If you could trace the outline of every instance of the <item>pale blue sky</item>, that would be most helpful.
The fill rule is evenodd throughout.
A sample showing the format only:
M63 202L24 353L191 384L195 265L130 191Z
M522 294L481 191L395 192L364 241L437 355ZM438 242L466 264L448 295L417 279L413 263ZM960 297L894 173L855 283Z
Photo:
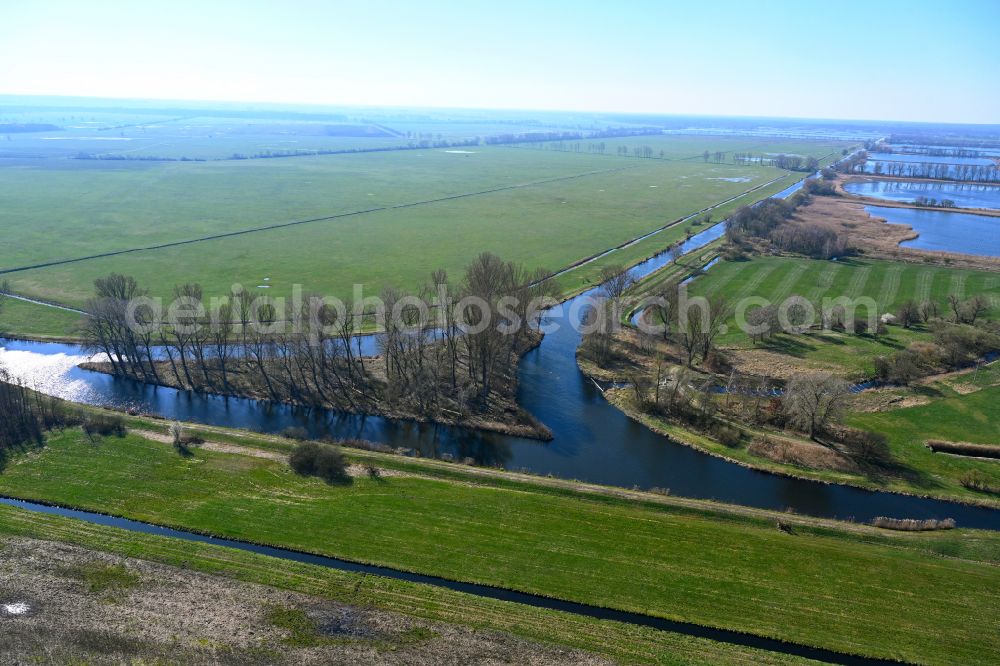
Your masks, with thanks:
M361 105L546 109L1000 123L1000 0L787 2L698 0L693 2L479 1L351 2L307 0L0 0L0 93Z

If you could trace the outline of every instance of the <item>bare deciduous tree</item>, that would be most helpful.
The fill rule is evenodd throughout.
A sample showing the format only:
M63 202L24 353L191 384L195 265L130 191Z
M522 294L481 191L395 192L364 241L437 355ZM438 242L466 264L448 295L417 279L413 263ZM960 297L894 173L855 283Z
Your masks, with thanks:
M795 376L788 384L782 403L783 410L791 423L809 434L812 439L826 427L841 416L846 400L850 394L848 384L843 380L828 373L813 373Z

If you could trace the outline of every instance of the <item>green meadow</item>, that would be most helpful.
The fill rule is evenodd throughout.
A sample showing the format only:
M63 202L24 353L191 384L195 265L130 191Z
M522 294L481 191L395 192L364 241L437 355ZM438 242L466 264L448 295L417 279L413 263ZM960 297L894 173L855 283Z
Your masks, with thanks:
M203 163L142 163L53 160L35 163L43 166L5 166L0 184L0 222L9 235L0 252L0 270L38 263L161 244L312 218L434 199L614 168L599 158L549 154L528 157L499 148L469 156L433 150Z
M503 475L481 476L454 466L445 477L433 472L442 465L362 453L360 459L404 468L376 479L361 476L344 486L296 476L283 462L198 449L190 458L136 434L91 441L76 429L53 435L44 449L15 457L0 476L0 493L76 506L219 535L296 548L357 560L733 629L854 653L925 663L987 663L1000 647L998 634L988 629L1000 607L993 591L1000 583L995 535L966 531L931 534L886 534L870 528L793 518L793 535L777 530L766 512L735 513L678 500L638 501L559 488Z
M118 203L106 198L94 203L96 226L88 227L86 210L66 199L62 206L73 213L53 219L47 235L31 226L21 233L27 237L7 252L9 265L175 241L287 221L389 206L403 206L293 226L13 273L8 277L15 291L60 303L82 305L91 294L92 280L114 271L132 274L156 295L167 295L176 283L200 282L208 294L224 294L237 282L254 288L269 276L270 295L287 295L295 283L312 292L345 296L357 282L373 295L386 284L415 289L439 266L457 275L477 253L487 250L530 267L555 271L785 174L773 168L603 159L599 157L499 148L467 156L439 152L339 156L296 160L267 160L243 171L244 163L168 165L164 175L177 172L173 185L134 185L135 195ZM351 164L380 163L368 177L347 171L323 172L324 163ZM682 228L657 238L660 250L682 236ZM123 179L155 179L156 168L143 173L126 170ZM414 203L468 192L473 195L408 206ZM102 228L77 242L75 230ZM200 179L210 172L219 176L217 185ZM45 244L43 239L59 233L64 241ZM401 161L413 169L397 173L393 166ZM424 173L417 164L446 166ZM274 172L275 161L288 170L282 175ZM180 203L158 198L170 192ZM311 182L301 170L315 168ZM183 182L196 189L181 193ZM235 201L238 188L247 201ZM95 176L95 188L107 182ZM726 179L739 173L740 183ZM794 182L794 175L779 182Z
M934 399L928 404L884 412L854 414L848 420L851 425L884 433L889 437L893 456L904 462L912 475L911 482L914 487L947 493L969 500L997 499L995 494L967 489L960 484L963 477L972 471L993 488L1000 488L1000 466L993 460L934 452L924 444L929 440L939 440L994 445L1000 442L1000 424L996 412L1000 399L1000 364L993 364L991 369L983 372L981 380L992 383L971 393L958 393L946 383L940 382L920 389L922 393ZM967 376L956 381L969 381Z
M619 157L617 150L620 146L628 147L630 156L633 148L647 146L653 149L653 158L662 159L702 162L704 151L710 152L710 162L714 161L716 152L726 152L725 161L732 163L732 152L752 153L756 156L771 153L815 157L825 163L840 158L842 149L849 148L850 144L846 142L793 139L784 140L767 137L696 135L643 135L639 136L556 141L518 144L525 149L568 151L580 154L591 154L588 145L604 143L605 149L604 156Z
M67 339L76 337L80 317L75 313L43 305L26 302L10 298L2 299L4 301L0 307L0 337L13 334L38 339L54 338Z
M65 543L115 557L142 559L209 575L267 586L359 607L398 613L431 622L465 626L481 631L510 633L526 639L591 652L620 663L662 665L704 664L708 666L753 664L813 664L813 661L667 632L488 599L434 587L288 561L224 547L135 533L50 515L43 515L0 505L0 549L7 539L31 538L53 543Z
M714 266L690 285L690 293L695 296L723 296L733 307L745 298L758 297L776 305L793 296L803 297L814 306L818 323L823 300L842 297L871 299L878 314L893 313L907 300L937 302L943 315L948 312L947 297L953 294L963 299L981 294L991 298L992 306L989 317L1000 313L1000 280L994 273L937 266L859 259L829 261L784 257L756 257L748 261L724 261ZM851 370L861 372L867 369L874 356L887 353L915 339L928 337L921 327L909 330L894 326L882 340L834 334L823 335L781 336L758 346L814 360L841 364ZM720 339L724 345L752 346L749 337L739 329L734 316L726 323L730 331ZM865 317L869 311L861 304L857 310L858 316Z

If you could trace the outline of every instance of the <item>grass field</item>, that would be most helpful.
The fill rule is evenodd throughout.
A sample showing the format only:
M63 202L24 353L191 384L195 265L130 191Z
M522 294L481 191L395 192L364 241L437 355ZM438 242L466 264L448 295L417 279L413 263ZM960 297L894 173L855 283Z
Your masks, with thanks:
M427 621L467 626L483 632L508 632L525 639L591 652L619 662L643 664L789 664L814 662L674 634L474 597L437 588L274 559L237 550L134 533L0 506L0 549L6 538L28 537L53 542L73 544L95 552L156 562L192 571L328 599L355 606L399 613Z
M701 215L689 224L650 237L610 253L560 276L555 280L562 294L572 294L600 283L601 270L608 266L631 266L651 256L665 251L675 242L683 238L689 233L696 234L709 228L709 226L698 222L705 217ZM746 203L772 196L780 192L801 178L802 174L789 174L787 177L728 203L719 206L710 211L714 223L720 221L733 211Z
M0 223L11 235L0 251L0 269L182 240L279 223L426 200L615 168L599 158L554 154L524 156L514 151L495 149L474 155L455 155L436 150L385 154L375 153L222 163L107 163L69 160L42 162L43 166L6 167L0 191Z
M1000 488L1000 466L994 461L933 452L924 445L928 439L996 445L1000 442L1000 422L997 418L997 406L1000 402L1000 363L994 363L989 368L974 374L960 376L949 382L938 382L922 390L935 398L930 404L884 412L852 415L848 420L851 425L884 433L889 437L893 456L906 463L909 468L921 472L912 481L917 485L924 484L947 491L954 495L969 498L997 497L991 494L965 489L960 482L964 474L974 470L994 488ZM960 393L955 390L955 383L965 392L978 384L973 393Z
M355 155L249 164L174 165L123 173L121 202L108 195L95 197L91 209L69 200L73 189L65 190L64 213L38 228L28 226L3 260L8 265L146 245L324 214L334 214L446 196L479 188L498 188L547 178L576 177L449 200L172 247L10 274L15 291L66 304L82 304L90 294L93 279L113 271L131 274L156 294L167 294L175 283L200 281L208 294L225 294L235 281L254 287L270 276L271 295L287 295L293 284L329 295L350 295L353 283L364 284L372 295L387 283L414 288L439 266L457 274L478 253L486 249L532 267L560 268L783 175L776 169L661 162L611 163L598 157L495 149L472 155L452 155L438 151L392 155ZM23 216L45 197L35 184L36 203L20 203ZM68 232L89 227L100 230L81 239ZM751 182L720 181L737 171ZM371 164L370 172L358 174L351 165ZM105 175L93 175L95 188L108 182ZM64 240L45 242L55 234Z
M801 296L814 304L818 318L822 299L845 296L853 298L866 297L876 301L879 314L896 312L900 304L910 299L920 302L932 300L940 304L942 314L948 312L947 297L952 293L964 298L980 294L990 297L993 303L990 317L1000 313L1000 281L994 273L914 264L856 259L835 262L785 257L759 257L749 261L721 262L691 284L691 295L723 295L733 306L746 297L762 297L775 305L792 296ZM867 372L874 356L887 353L915 339L928 336L920 329L910 331L891 326L889 334L880 340L842 335L781 336L770 342L758 346L814 361L839 364L850 372ZM727 324L730 331L720 339L725 345L751 346L751 340L731 319ZM866 308L860 307L858 316L866 316Z
M749 152L757 156L768 153L811 156L827 163L841 157L841 151L851 145L847 142L827 141L812 141L797 139L779 139L760 137L696 135L651 135L558 141L520 144L523 148L541 150L565 150L580 154L590 154L587 145L605 143L605 156L618 157L617 148L623 146L629 149L647 146L653 149L653 158L660 158L660 151L663 151L663 159L702 162L704 150L708 150L713 161L715 152L726 152L726 162L732 163L732 152Z
M994 462L932 453L925 445L927 438L993 444L1000 440L1000 430L990 411L1000 395L1000 363L976 373L959 375L908 388L882 389L883 403L895 396L898 400L928 404L901 409L891 402L892 411L853 414L846 421L851 425L888 434L894 469L873 474L798 466L752 455L745 447L730 447L629 407L629 392L616 393L611 399L654 428L716 454L761 468L837 483L978 502L995 502L997 496L964 487L960 481L971 472L979 474L1000 488L1000 470ZM786 257L756 257L750 261L718 263L689 285L692 296L723 295L733 307L743 298L759 297L775 304L797 294L812 302L819 314L821 299L845 296L871 298L880 313L893 313L904 300L935 300L947 314L947 297L952 293L964 298L983 293L993 300L990 316L997 316L1000 300L999 281L994 273L936 266L855 259L835 262ZM805 371L829 371L854 381L873 376L875 358L893 353L918 340L931 340L932 334L921 324L909 330L893 325L879 338L816 330L796 335L783 334L754 344L732 317L726 323L730 331L719 337L741 372L786 378ZM637 293L654 293L660 286L675 281L690 269L669 268L638 284ZM858 315L867 316L863 306Z
M74 313L47 306L30 303L6 297L0 307L0 338L5 334L15 334L38 339L53 338L64 339L76 337L78 324L80 317Z
M1000 647L1000 636L985 629L1000 608L992 591L1000 582L996 536L959 531L945 534L882 536L867 528L802 527L793 537L780 531L768 520L549 490L529 484L489 484L472 475L447 480L419 474L356 479L350 486L333 486L296 476L284 465L274 461L202 450L189 459L178 456L170 447L134 436L91 443L75 430L54 436L44 450L16 458L0 477L0 493L52 501L228 536L289 546L355 559L768 635L834 649L928 663L985 663ZM962 559L941 558L940 552L961 555Z

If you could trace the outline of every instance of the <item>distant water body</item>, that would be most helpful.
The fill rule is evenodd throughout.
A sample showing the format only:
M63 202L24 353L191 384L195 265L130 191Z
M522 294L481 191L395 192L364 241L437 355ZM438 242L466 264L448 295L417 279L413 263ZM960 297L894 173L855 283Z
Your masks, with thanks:
M916 239L903 242L901 246L927 250L953 252L981 256L1000 257L1000 218L971 214L922 209L882 207L878 206L866 206L865 211L876 217L885 218L889 223L910 225L919 235Z
M912 202L919 197L931 198L941 201L947 199L954 201L957 207L970 208L1000 209L1000 185L929 182L916 182L881 180L849 183L843 187L849 193L896 202Z

